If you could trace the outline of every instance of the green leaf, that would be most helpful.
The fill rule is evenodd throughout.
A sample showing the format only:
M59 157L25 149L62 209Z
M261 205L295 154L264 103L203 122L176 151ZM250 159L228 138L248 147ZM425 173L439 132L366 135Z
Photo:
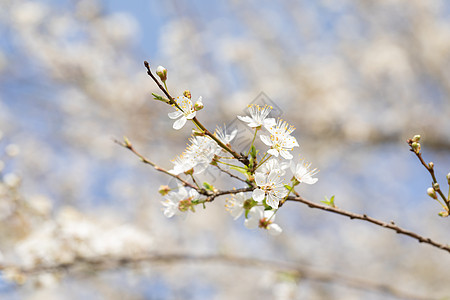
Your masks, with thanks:
M207 182L203 182L203 186L204 186L206 190L214 192L214 187L208 183Z
M247 170L241 167L232 166L229 168L237 171L245 175L247 174Z
M257 154L257 153L256 149L254 145L253 144L250 150L250 154L253 159L255 159Z
M336 208L336 206L334 202L335 196L333 195L329 200L328 197L325 196L325 200L323 201L320 202L323 203L331 207Z
M151 94L153 95L155 100L162 101L168 103L169 101L169 100L157 94L153 93Z

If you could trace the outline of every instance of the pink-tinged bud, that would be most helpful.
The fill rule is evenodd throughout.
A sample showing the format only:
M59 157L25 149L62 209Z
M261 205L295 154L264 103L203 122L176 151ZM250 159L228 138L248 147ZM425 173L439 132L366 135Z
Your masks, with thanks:
M156 74L160 77L161 81L165 82L167 79L167 69L166 69L162 66L158 66L156 70Z
M191 99L191 92L189 90L185 90L183 93L183 94L186 98Z
M159 188L159 193L163 196L167 195L171 190L169 186L165 185L161 185Z
M196 102L194 106L195 111L199 111L199 110L203 109L204 106L202 101L202 97L199 97L199 98Z
M414 142L419 142L421 137L420 135L415 135L411 140Z
M436 199L437 199L436 193L434 189L431 187L427 189L427 193L431 198Z

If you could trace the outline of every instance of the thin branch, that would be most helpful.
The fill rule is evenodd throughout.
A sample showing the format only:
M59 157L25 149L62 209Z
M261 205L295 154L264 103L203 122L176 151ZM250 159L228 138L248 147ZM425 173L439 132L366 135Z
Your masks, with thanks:
M211 202L215 200L215 198L223 195L236 194L242 192L249 192L254 190L256 188L254 187L248 187L246 188L234 189L230 190L220 191L214 192L213 194L208 196L205 200L205 202Z
M204 133L205 134L215 141L219 146L232 155L232 156L245 165L248 166L249 164L248 158L239 154L226 145L224 143L208 130L200 123L196 117L195 116L192 120Z
M165 174L170 176L178 180L185 186L195 189L200 193L206 195L208 195L205 190L199 188L191 184L183 179L179 176L171 173L163 168L162 168L158 166L154 163L149 160L138 152L135 149L129 141L127 139L125 142L121 142L117 140L114 140L114 142L125 148L129 150L137 156L139 157L139 158L143 163L151 165L154 169Z
M202 125L195 116L192 120L203 132L211 138L221 147L235 158L247 166L249 165L249 161L248 161L247 157L241 155L236 152L226 145L219 139ZM174 99L169 93L166 88L164 88L153 74L147 61L144 61L144 65L147 69L147 73L153 80L157 85L162 92L167 96L169 100L169 104L176 106L180 111L183 111L178 105Z
M357 219L369 222L385 228L393 230L400 234L408 236L417 240L421 243L425 243L433 246L450 253L450 246L443 244L437 242L429 238L424 237L414 232L406 230L398 226L392 221L389 223L384 222L374 218L370 217L365 214L362 215L346 211L341 209L328 206L312 202L303 198L299 196L290 196L286 199L290 201L299 202L308 205L310 208L314 208L330 212L349 217L351 219Z
M238 180L247 184L249 183L244 179L241 178L222 168L217 164L213 165L218 168L221 172L228 174L229 176Z
M434 165L431 163L429 164L425 163L425 162L420 151L420 146L417 151L415 151L413 145L413 140L408 138L407 142L411 148L410 151L414 153L417 157L421 163L427 170L430 174L432 178L433 185L433 189L438 193L445 203L447 207L443 209L447 209L448 212L450 212L450 200L446 198L441 189L440 188L435 175L434 169ZM437 189L435 185L439 186L438 187Z
M212 263L217 263L232 266L250 268L265 269L275 272L286 272L291 274L295 278L299 280L304 279L329 284L338 284L360 290L386 294L402 299L410 299L417 300L430 299L399 290L386 284L381 284L355 278L341 274L330 272L318 271L310 267L302 266L297 263L293 263L282 261L276 261L227 255L200 255L178 254L145 254L131 257L121 257L101 256L88 258L82 257L78 257L73 262L48 265L39 265L33 268L22 268L15 266L0 265L0 270L5 271L10 270L14 270L26 276L31 276L46 273L71 272L78 271L89 268L95 268L97 271L128 267L140 267L142 263L163 264L175 264L195 262L196 266L199 263L205 264Z

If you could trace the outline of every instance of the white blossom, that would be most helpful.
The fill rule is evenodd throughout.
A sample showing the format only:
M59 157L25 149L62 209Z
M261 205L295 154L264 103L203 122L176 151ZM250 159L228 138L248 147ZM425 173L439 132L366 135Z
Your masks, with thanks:
M317 182L319 178L314 178L313 176L319 172L316 168L310 170L311 164L306 162L303 160L296 164L295 163L291 163L291 171L293 172L294 176L300 183L313 184Z
M224 128L217 126L216 130L214 134L220 141L226 145L229 144L235 138L237 133L237 129L234 129L231 133L227 133L227 129L225 125ZM218 145L217 149L216 154L219 154L223 149Z
M293 126L291 126L286 122L280 119L279 119L277 123L265 128L270 132L270 136L264 135L260 135L260 138L265 145L272 147L267 152L272 155L276 157L281 156L286 159L292 159L293 157L289 151L292 151L294 147L298 147L299 145L297 142L296 138L290 135L295 129Z
M161 202L164 207L164 215L169 218L173 217L175 215L183 213L180 209L180 201L188 201L197 200L199 196L198 192L194 189L190 189L189 193L183 185L178 185L178 191L172 191L167 194Z
M180 96L174 99L174 100L177 104L182 110L181 112L176 106L173 107L177 110L168 114L169 118L174 119L178 119L178 120L174 122L173 127L174 129L178 130L182 128L185 124L188 119L192 119L196 116L196 112L192 102L189 98L182 96ZM201 100L201 97L198 99Z
M190 139L191 145L186 149L186 153L192 160L195 164L194 169L194 174L199 174L205 171L213 159L218 147L216 142L210 138L206 136L196 136Z
M178 156L172 161L175 167L168 171L172 174L177 175L188 171L194 168L194 173L199 174L205 171L211 162L217 152L217 148L218 146L216 142L210 138L206 136L195 136L188 139L191 143L186 149L182 155Z
M234 218L234 220L238 219L241 216L245 209L244 208L244 203L247 199L247 198L243 192L241 192L231 196L231 197L232 198L227 200L226 208Z
M261 172L255 172L255 181L258 187L257 189L253 190L252 196L255 201L262 202L266 197L266 203L273 208L278 208L279 203L288 193L288 192L283 183L283 178L281 178L282 172L278 169L274 169L267 175Z
M196 164L192 157L186 153L184 153L181 155L176 157L172 162L174 164L173 168L169 171L171 174L178 175L182 173L186 172L192 169Z
M271 158L258 168L257 171L263 173L267 176L268 176L271 171L275 170L279 171L281 176L285 174L285 169L289 168L290 164L286 162L281 162L276 158Z
M250 117L248 116L237 116L240 121L246 122L249 127L256 128L263 126L267 128L275 124L275 119L271 118L267 118L267 117L272 109L272 107L267 105L266 105L262 107L261 106L252 104L248 106L249 114L250 112Z
M275 210L264 210L264 208L260 206L254 206L249 212L248 217L245 221L244 224L247 228L252 229L259 227L267 230L272 235L279 235L282 231L281 227L277 224L273 223L275 219Z

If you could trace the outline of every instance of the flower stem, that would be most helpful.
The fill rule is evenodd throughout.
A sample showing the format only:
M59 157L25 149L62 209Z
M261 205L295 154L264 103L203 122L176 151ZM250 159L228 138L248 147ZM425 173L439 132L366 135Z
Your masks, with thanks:
M233 150L228 146L226 145L221 141L213 134L209 131L200 123L196 117L195 116L192 120L197 126L201 130L207 135L215 141L219 146L232 155L233 155L233 157L247 166L248 166L249 163L247 158L242 156Z
M263 158L263 159L254 170L255 171L268 160L273 156L271 155L269 155L264 161L264 157L268 154L266 153Z
M247 157L248 157L252 148L253 147L256 136L257 135L258 127L257 128L256 126L255 131L250 147L247 153Z

